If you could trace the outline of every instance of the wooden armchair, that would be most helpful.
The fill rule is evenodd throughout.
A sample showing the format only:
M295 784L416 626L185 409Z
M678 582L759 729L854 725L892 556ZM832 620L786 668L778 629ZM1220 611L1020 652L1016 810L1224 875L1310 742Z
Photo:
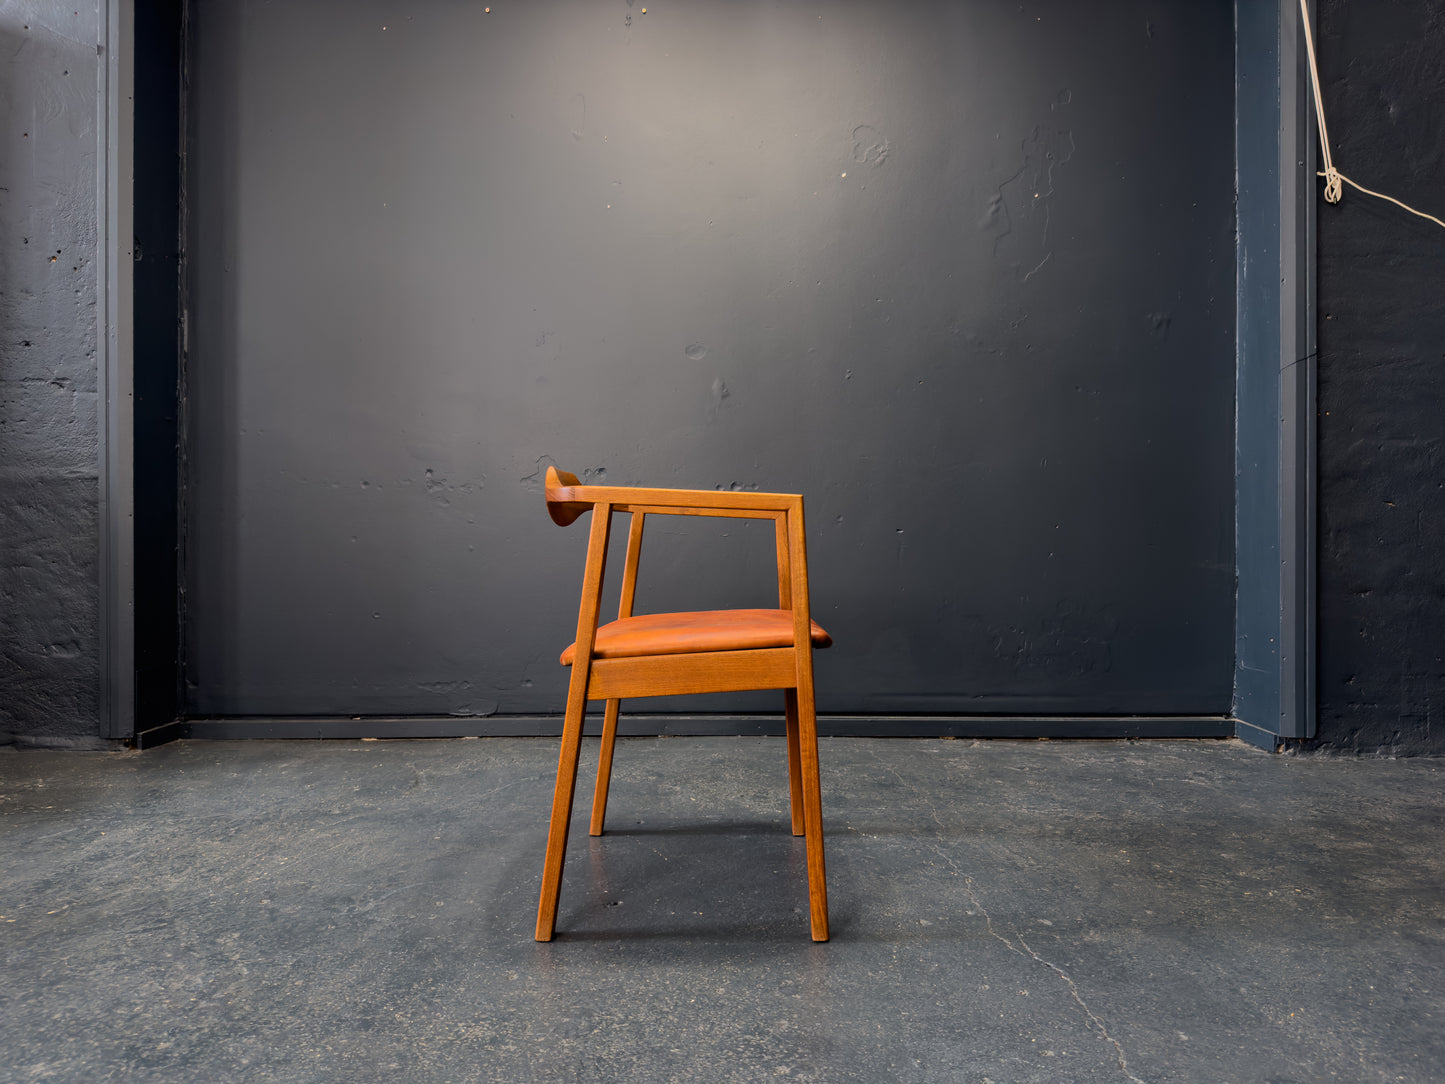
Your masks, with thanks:
M554 931L587 700L607 701L590 830L592 835L602 834L620 703L623 698L775 688L784 690L793 834L806 837L811 931L815 942L829 939L812 664L812 648L830 646L829 634L810 619L802 496L796 495L580 485L577 476L548 467L545 498L552 521L565 527L590 510L593 514L575 640L562 654L561 663L572 668L535 935L538 941L550 941ZM775 523L779 609L729 610L633 616L633 608L645 516L672 515L770 519ZM632 513L617 620L599 627L599 607L613 513Z

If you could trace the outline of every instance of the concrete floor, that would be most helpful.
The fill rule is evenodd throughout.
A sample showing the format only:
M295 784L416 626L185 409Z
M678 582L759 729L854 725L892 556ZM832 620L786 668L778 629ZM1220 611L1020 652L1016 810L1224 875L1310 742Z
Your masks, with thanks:
M531 939L556 740L179 743L141 754L0 750L0 1081L630 1081L1441 1081L1445 1070L1445 762L1274 758L1232 742L1004 742L832 739L822 743L833 941L809 942L802 843L787 832L784 744L776 738L675 738L620 741L607 837L590 840L579 800L555 942Z

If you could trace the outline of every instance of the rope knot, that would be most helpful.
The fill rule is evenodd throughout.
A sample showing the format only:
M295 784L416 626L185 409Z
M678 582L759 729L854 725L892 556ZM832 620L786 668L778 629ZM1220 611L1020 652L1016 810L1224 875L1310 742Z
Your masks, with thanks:
M1323 174L1325 178L1324 195L1325 200L1332 204L1340 203L1343 193L1343 181L1342 176L1332 163L1326 162Z

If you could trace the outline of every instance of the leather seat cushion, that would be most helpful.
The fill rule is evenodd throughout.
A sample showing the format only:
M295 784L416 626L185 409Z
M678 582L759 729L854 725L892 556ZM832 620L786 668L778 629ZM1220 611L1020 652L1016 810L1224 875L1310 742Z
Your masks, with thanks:
M791 611L776 609L742 609L641 615L617 620L598 627L594 657L605 658L784 647L793 645L793 616ZM814 648L827 648L832 642L830 635L815 621L810 624ZM561 665L570 666L574 659L576 646L574 642L561 653Z

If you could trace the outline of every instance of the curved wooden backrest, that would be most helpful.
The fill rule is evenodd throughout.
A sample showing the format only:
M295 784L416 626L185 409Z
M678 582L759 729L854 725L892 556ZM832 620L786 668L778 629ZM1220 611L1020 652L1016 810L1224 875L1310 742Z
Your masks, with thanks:
M568 526L594 507L592 502L570 500L570 488L580 486L580 480L573 474L548 465L545 476L545 494L549 516L558 526Z

